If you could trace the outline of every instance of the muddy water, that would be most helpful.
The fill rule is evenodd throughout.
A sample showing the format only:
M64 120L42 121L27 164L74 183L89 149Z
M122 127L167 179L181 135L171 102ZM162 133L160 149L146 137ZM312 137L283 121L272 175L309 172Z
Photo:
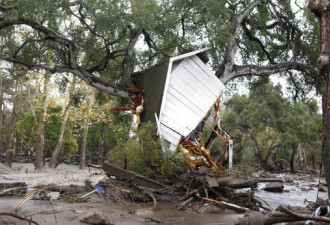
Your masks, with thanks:
M275 208L280 205L303 206L301 207L307 206L308 203L304 200L315 202L318 193L318 197L323 199L327 199L327 193L323 192L318 192L318 187L317 187L319 180L318 176L304 175L297 175L289 177L293 180L290 182L284 183L284 189L283 193L277 193L267 192L263 190L266 184L267 183L258 183L258 191L254 192L256 196L266 201L271 207L275 209ZM285 175L282 174L277 176L277 178L284 178ZM325 183L325 182L322 178L322 182Z
M31 213L31 214L54 209L62 210L58 213L54 214L40 214L32 216L33 220L43 225L68 224L83 224L79 220L94 212L100 212L108 217L116 225L168 224L193 225L207 224L210 225L228 225L233 224L242 216L231 211L226 211L219 213L200 213L185 211L178 211L175 204L167 203L158 203L156 209L151 209L152 205L135 203L133 204L120 205L98 200L92 202L76 204L71 202L71 204L58 201L54 201L52 206L51 202L43 201L37 201L31 200L22 206L22 212L27 214ZM20 199L6 198L0 198L0 211L6 211L15 206Z

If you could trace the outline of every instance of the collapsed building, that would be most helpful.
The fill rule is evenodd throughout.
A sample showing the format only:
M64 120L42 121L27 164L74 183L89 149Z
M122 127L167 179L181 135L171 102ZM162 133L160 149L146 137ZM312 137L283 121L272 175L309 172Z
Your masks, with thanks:
M222 171L225 159L228 159L230 169L232 167L233 141L232 137L220 127L220 103L225 87L223 83L216 77L206 64L208 62L207 49L203 49L170 58L148 69L133 74L133 81L137 88L131 90L136 93L136 97L132 101L135 107L132 111L135 123L153 121L157 126L158 134L163 141L163 146L172 150L180 150L184 152L190 166L195 167L202 165L206 165L216 171ZM210 151L213 142L217 137L226 143L226 148L223 152L219 163L211 156ZM211 135L205 143L201 141L200 136L205 126L211 129ZM210 124L211 113L214 120Z

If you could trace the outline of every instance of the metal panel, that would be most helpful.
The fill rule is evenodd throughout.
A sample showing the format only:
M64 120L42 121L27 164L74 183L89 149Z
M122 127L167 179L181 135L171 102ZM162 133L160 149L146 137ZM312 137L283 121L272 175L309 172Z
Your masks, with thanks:
M182 136L186 136L193 130L194 130L213 105L223 89L224 89L224 85L221 82L200 59L200 58L191 53L188 55L171 58L168 70L159 118L159 130L162 137L174 146L176 146ZM176 64L174 69L172 71L172 63Z

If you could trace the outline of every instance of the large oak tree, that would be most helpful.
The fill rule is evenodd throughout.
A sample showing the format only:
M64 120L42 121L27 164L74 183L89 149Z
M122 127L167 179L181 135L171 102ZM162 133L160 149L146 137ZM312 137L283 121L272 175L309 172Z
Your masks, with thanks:
M316 69L316 60L318 52L318 45L316 19L307 8L307 2L272 0L208 0L202 1L180 0L148 0L144 1L136 0L119 1L115 0L61 0L57 1L41 0L2 0L0 6L0 17L1 59L28 69L45 70L53 74L64 73L72 73L99 90L110 95L128 98L134 95L125 88L132 86L131 75L136 68L140 69L156 63L163 58L207 46L211 47L212 66L220 80L226 83L239 77L268 76L275 74L285 77L292 86L296 97L302 96L308 85L315 87L319 90L321 85L327 88L327 82L320 82L329 73L328 61L322 59L321 76ZM327 40L329 21L329 0L315 0L311 7L321 22L321 43ZM325 161L330 160L330 149L325 137L324 146ZM329 43L324 45L323 55L329 55ZM324 103L323 108L327 107L327 95L323 94ZM326 167L328 174L328 182L330 186L330 168ZM325 125L323 133L329 133L329 128ZM51 64L45 63L51 58ZM138 44L143 40L144 46Z

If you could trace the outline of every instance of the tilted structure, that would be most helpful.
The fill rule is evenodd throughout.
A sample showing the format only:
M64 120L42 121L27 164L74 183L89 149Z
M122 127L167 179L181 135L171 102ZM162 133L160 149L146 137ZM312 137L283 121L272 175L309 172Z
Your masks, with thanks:
M206 49L196 51L174 57L146 70L134 74L134 80L136 87L143 90L144 98L144 104L143 111L141 115L141 122L153 121L157 124L159 135L169 144L169 148L173 150L179 147L187 154L189 158L193 157L189 164L192 166L197 166L201 164L206 164L210 167L217 169L222 168L222 164L226 154L224 153L220 163L217 163L211 156L208 150L211 146L215 137L221 138L228 146L230 166L232 155L232 137L220 128L219 107L220 99L225 86L213 73L206 64L208 60ZM205 144L200 141L199 135L205 125L209 126L212 131L210 138ZM216 125L211 127L207 121L213 108L214 108Z

